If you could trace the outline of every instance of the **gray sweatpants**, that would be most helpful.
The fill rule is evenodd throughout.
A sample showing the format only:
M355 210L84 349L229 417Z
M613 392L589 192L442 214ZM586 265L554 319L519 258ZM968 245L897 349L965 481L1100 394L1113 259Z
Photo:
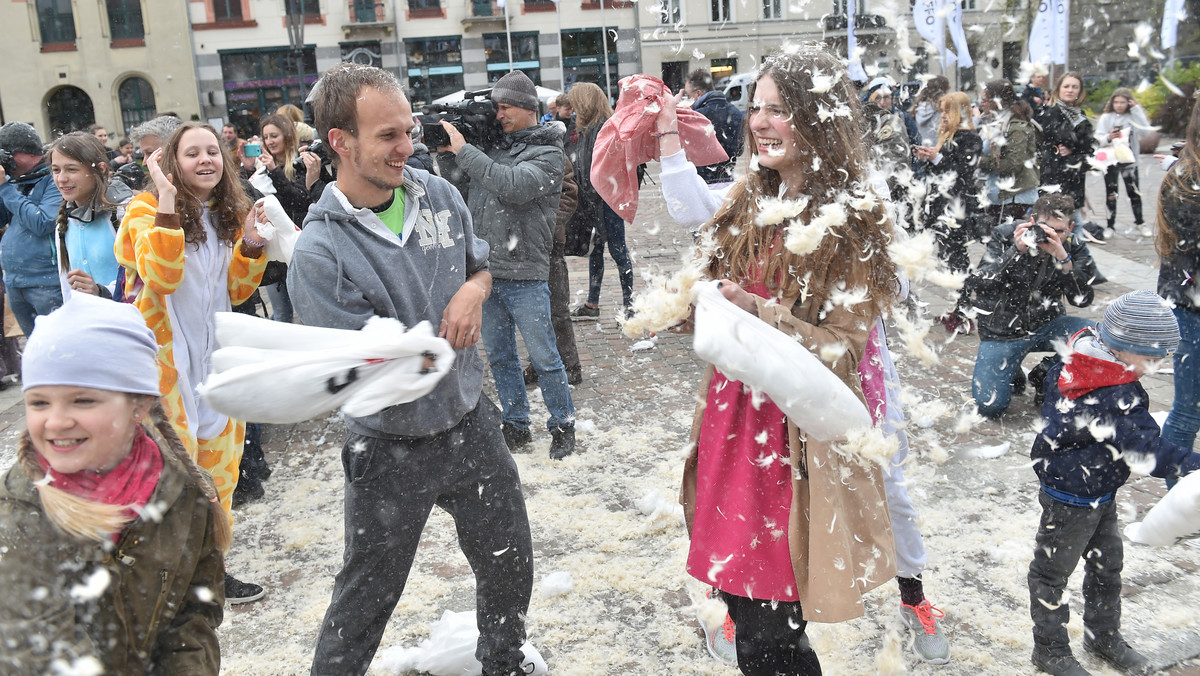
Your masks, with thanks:
M323 620L311 673L316 676L362 674L368 669L388 621L402 593L428 516L435 504L448 512L455 521L459 544L476 577L477 624L481 633L476 652L486 675L519 673L533 579L531 534L517 469L503 439L498 408L483 394L478 405L452 429L426 438L382 439L350 433L342 452L345 475L345 544L343 566L335 580L331 603Z
M1076 507L1061 503L1039 490L1039 499L1043 510L1028 578L1035 647L1055 655L1070 654L1068 633L1069 605L1064 597L1068 579L1082 556L1085 567L1083 587L1085 629L1096 637L1111 635L1119 630L1121 614L1121 575L1123 564L1123 545L1118 529L1115 500L1096 507Z

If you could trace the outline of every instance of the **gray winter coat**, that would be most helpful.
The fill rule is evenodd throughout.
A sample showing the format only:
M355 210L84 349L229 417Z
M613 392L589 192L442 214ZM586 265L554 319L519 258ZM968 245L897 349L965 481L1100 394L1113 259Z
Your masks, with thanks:
M506 134L502 145L487 153L472 145L465 146L457 155L457 166L470 181L468 204L476 232L490 247L489 270L495 279L528 280L549 280L550 258L565 162L562 146L563 128L561 124L549 122Z

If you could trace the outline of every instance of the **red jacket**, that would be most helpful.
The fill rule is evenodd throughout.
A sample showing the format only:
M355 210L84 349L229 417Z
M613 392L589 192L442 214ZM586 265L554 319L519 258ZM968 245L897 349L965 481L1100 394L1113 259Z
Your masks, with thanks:
M659 159L659 141L653 136L657 115L667 97L673 95L661 80L650 75L638 74L620 80L621 93L614 115L605 122L599 133L593 154L590 175L595 190L625 222L632 221L637 211L638 195L637 166L648 161ZM681 142L689 161L699 167L726 161L730 158L720 144L710 121L702 113L681 107L678 111L678 126Z

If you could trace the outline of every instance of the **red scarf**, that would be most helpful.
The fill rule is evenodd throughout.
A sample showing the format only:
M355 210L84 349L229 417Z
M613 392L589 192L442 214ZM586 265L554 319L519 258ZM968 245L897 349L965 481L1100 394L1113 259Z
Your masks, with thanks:
M1074 400L1102 387L1128 383L1138 380L1137 374L1122 363L1110 361L1076 352L1067 358L1058 379L1058 386L1064 397Z
M52 471L47 461L41 455L36 456L38 463L51 478L54 486L74 496L96 503L112 505L127 505L140 508L148 502L160 478L164 464L163 457L156 443L147 435L142 427L138 424L131 451L114 469L103 475L88 471L83 471L71 474L60 474Z

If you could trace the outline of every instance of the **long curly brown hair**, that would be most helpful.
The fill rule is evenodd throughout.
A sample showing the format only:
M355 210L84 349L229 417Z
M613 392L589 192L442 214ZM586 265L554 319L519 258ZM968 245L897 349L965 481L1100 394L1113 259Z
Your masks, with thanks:
M850 77L838 58L820 44L789 45L766 59L757 78L771 77L790 116L792 133L803 164L811 164L815 169L806 175L803 191L810 199L795 221L810 222L822 206L843 201L848 216L846 225L827 232L813 252L800 256L781 245L787 223L760 226L756 222L763 200L781 195L787 190L778 171L758 165L754 156L744 177L733 186L725 203L705 228L712 230L717 248L706 269L713 279L728 278L741 283L759 278L778 298L798 298L803 294L821 307L839 283L857 279L866 283L867 305L875 316L883 313L898 296L898 269L887 253L892 228L882 200L846 200L847 195L866 196L871 194L867 181L866 125ZM746 148L757 147L749 120L744 126ZM834 81L825 91L814 85L814 77L832 76ZM818 117L821 111L838 111L823 121ZM749 91L752 100L757 88L757 80Z
M1179 235L1165 217L1161 195L1170 194L1191 204L1194 209L1200 210L1200 94L1193 96L1193 105L1189 123L1185 135L1185 144L1180 152L1179 159L1169 170L1163 180L1157 210L1157 224L1156 251L1162 257L1166 257L1174 253L1179 243Z
M213 127L204 122L190 121L182 124L172 133L163 149L162 171L171 177L177 191L175 208L180 217L186 242L196 244L206 241L207 235L201 221L201 215L205 204L183 183L178 154L182 136L190 130L199 129L211 133L222 153L223 165L222 176L212 195L210 202L213 225L220 240L231 247L240 236L244 220L253 204L239 180L239 166Z

